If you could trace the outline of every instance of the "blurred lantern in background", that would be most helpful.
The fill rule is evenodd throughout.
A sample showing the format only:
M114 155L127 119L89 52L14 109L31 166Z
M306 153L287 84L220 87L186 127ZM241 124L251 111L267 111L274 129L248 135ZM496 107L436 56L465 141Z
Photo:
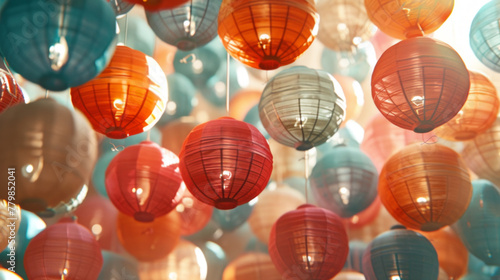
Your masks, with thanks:
M182 117L179 119L170 122L161 128L162 138L161 146L179 155L184 141L189 134L196 126L200 124L195 117L188 116L190 117Z
M433 130L436 135L444 139L452 141L463 141L472 139L485 131L491 127L495 121L499 111L500 100L499 100L495 86L485 75L473 71L469 71L470 83L470 88L467 100L462 108L454 118Z
M364 0L353 0L349 1L341 0L318 0L317 9L320 17L318 34L317 39L325 46L333 50L350 52L355 50L359 44L369 39L374 33L375 27L368 17L364 3Z
M118 153L116 152L109 152L102 154L97 161L94 168L92 176L92 184L97 192L101 195L106 198L110 198L109 197L107 193L105 182L105 173L108 166L111 161Z
M322 158L326 154L339 145L344 146L356 148L360 148L360 145L363 140L364 136L364 130L362 126L357 122L352 120L348 120L329 140L316 148L318 158Z
M10 73L0 68L0 113L13 106L20 103L26 103L23 91L14 78Z
M368 244L364 242L357 240L353 240L349 242L349 253L346 261L344 265L343 270L351 271L355 271L361 273L363 272L362 265L363 254L368 246Z
M325 142L336 133L345 118L346 100L344 93L339 83L329 74L321 70L310 69L304 66L296 66L289 69L283 70L269 81L263 91L259 105L260 119L271 137L278 142L301 151L308 150Z
M157 61L164 72L166 74L172 74L174 71L174 67L173 63L174 61L174 57L177 51L177 48L173 46L167 44L160 40L156 40L154 49L153 58Z
M217 52L212 45L209 44L189 51L185 51L178 49L175 53L173 63L175 72L185 75L196 87L200 87L206 84L209 79L215 75L222 65Z
M309 204L305 204L294 210L283 215L277 220L272 229L269 241L269 254L276 268L284 278L289 279L299 278L308 279L329 279L339 273L345 262L349 251L347 234L340 218L332 212Z
M193 195L202 202L224 210L231 209L248 202L257 196L266 187L271 175L273 158L267 141L257 129L253 126L229 117L222 117L199 125L192 130L185 140L179 156L180 160L180 170L186 186Z
M15 240L16 234L20 226L22 217L21 209L18 205L10 203L6 200L2 200L0 203L0 250L9 249L7 250L11 251L11 246L15 252L16 243L10 243ZM6 247L10 244L9 248Z
M37 0L27 0L25 1L10 1L4 6L0 20L0 37L9 39L0 41L0 48L10 67L26 79L52 91L60 91L86 83L104 70L115 50L116 26L115 13L109 4L101 0L76 0L63 3L57 0L47 0L41 2Z
M381 0L365 0L366 11L370 20L383 32L397 39L402 39L427 35L437 30L445 22L452 12L454 5L454 0L432 1L396 0L383 1Z
M474 17L470 26L469 37L470 46L473 52L482 64L495 71L500 73L500 50L498 49L500 36L500 29L497 23L500 18L500 1L488 1L481 7Z
M421 279L438 280L439 266L437 253L432 244L422 235L411 230L408 230L401 226L395 226L391 230L381 234L371 241L365 251L363 257L363 273L367 280L388 279L388 280L403 279Z
M125 45L131 48L139 51L143 53L148 56L153 56L156 42L156 36L154 32L143 17L139 15L130 13L132 14L128 14L126 18L117 20L119 30L118 39L118 45Z
M376 57L375 62L379 59L382 54L390 47L400 41L400 40L394 38L377 29L377 30L373 36L370 40L374 48Z
M204 45L208 43L217 36L217 18L222 0L191 0L183 4L173 8L156 11L146 11L146 17L150 26L154 31L157 37L168 44L175 46L179 49L184 51L188 51Z
M386 50L377 62L373 71L371 83L373 101L378 109L391 123L405 129L412 130L418 133L428 132L452 119L461 110L467 99L470 84L468 71L463 61L456 51L445 43L434 39L422 37L418 37L404 40Z
M192 243L181 239L173 251L168 254L165 258L152 262L143 262L139 263L139 275L141 280L170 280L174 279L185 280L206 280L207 274L207 262L201 249Z
M5 280L24 280L19 275L5 268L0 268L0 279Z
M214 209L213 211L211 220L216 224L218 228L228 232L233 231L243 225L248 219L252 212L256 202L258 201L255 198L254 200L239 206L233 209L224 210L222 209Z
M381 172L378 188L380 199L391 215L402 224L410 228L426 231L435 231L444 226L453 224L461 217L468 207L472 193L471 179L465 162L455 151L443 145L435 143L436 144L414 144L406 146L388 159Z
M333 278L330 280L365 280L365 279L364 275L358 272L346 270L347 271L342 271Z
M364 95L363 90L359 82L352 78L347 76L333 75L334 79L338 81L344 93L346 100L346 113L345 120L342 125L346 124L348 120L356 120L362 111L365 100L364 99Z
M301 54L307 50L314 40L317 34L319 17L313 0L280 1L274 0L267 2L256 0L245 1L231 0L224 0L221 7L218 18L218 34L227 51L236 59L245 64L254 68L266 70L271 70L294 62Z
M152 262L166 257L176 246L180 238L180 233L181 227L179 215L176 211L172 211L166 215L160 217L151 222L147 223L136 221L134 218L119 212L117 218L117 232L119 240L127 252L141 262Z
M342 146L338 146L322 157L315 165L311 173L310 180L312 192L318 205L333 212L343 218L350 217L364 210L373 202L377 195L378 173L370 158L357 148Z
M179 203L175 209L179 214L181 221L181 234L182 236L194 234L204 228L211 219L214 208L213 206L206 204L201 202L197 199L187 190L185 190L181 199Z
M283 279L280 274L275 267L268 254L255 252L250 252L252 253L247 253L240 256L228 264L224 271L223 275L222 280L279 280Z
M145 10L150 11L157 11L167 9L171 9L179 6L183 4L188 2L190 0L123 0L130 3L138 4L143 6Z
M135 280L139 278L138 272L137 263L133 258L127 257L114 253L108 251L102 250L103 262L103 266L99 274L98 280Z
M9 136L0 138L0 165L5 171L0 178L8 183L8 170L15 170L9 175L15 175L16 185L16 202L23 209L43 214L47 216L54 215L57 209L69 211L85 197L88 189L87 185L91 177L93 168L97 157L97 146L95 134L86 118L79 112L71 110L52 99L41 99L27 104L19 104L0 114L0 131L8 132ZM8 187L0 188L0 198L8 199Z
M165 75L156 61L141 52L125 46L118 46L109 65L99 76L85 84L71 89L72 104L85 114L92 124L94 130L111 138L120 139L146 131L152 128L160 118L164 111L168 97L168 86Z
M218 280L222 279L223 272L227 264L226 254L222 248L218 244L208 241L201 244L197 244L203 253L207 262L207 276L206 280Z
M57 223L48 227L33 238L26 249L24 260L24 266L29 279L97 279L103 264L103 259L100 248L98 243L88 229L74 221L66 221Z
M195 95L196 89L191 81L185 76L179 73L173 73L168 75L167 75L169 98L164 112L157 124L157 126L162 127L170 122L178 119L185 116L189 116L194 108L197 104L197 101Z
M243 89L236 92L231 98L229 104L230 110L229 115L237 120L243 120L247 117L249 113L254 107L258 105L260 99L263 91L256 89ZM255 126L257 126L253 123L249 122Z
M464 244L471 253L488 265L500 266L500 192L497 186L486 180L481 179L472 181L474 190L470 204L466 211L457 223L453 225L453 228L460 237Z
M284 182L291 186L291 187L300 191L304 194L306 183L304 178L307 165L307 174L310 174L317 160L316 147L307 151L307 164L304 162L305 158L305 153L302 151L298 151L294 148L283 145L272 139L270 139L269 144L274 158L272 179L278 183Z
M166 214L175 208L180 201L184 192L181 175L179 171L179 159L175 154L150 141L144 141L139 144L128 147L116 155L111 161L106 171L105 180L107 193L111 201L119 211L130 216L133 216L137 221L150 222L154 219Z
M123 0L107 0L107 1L111 6L114 11L116 16L119 17L125 15L133 8L135 4L127 2Z
M161 145L162 141L162 134L156 126L147 131L133 135L127 137L122 139L114 139L103 136L101 141L100 146L101 157L108 153L113 153L115 154L123 150L127 147L141 143L143 141L151 141ZM104 174L105 169L101 170Z
M343 51L334 51L325 47L322 52L320 61L322 69L334 75L339 75L351 77L361 83L367 78L376 62L376 54L373 45L369 42L365 42L358 45L358 47L353 50Z
M258 196L258 200L248 220L250 228L257 238L266 245L269 243L269 237L273 224L284 214L295 209L306 202L304 195L298 191L286 185L278 184L277 188L273 190L265 190Z
M266 139L269 139L270 137L268 133L262 123L260 119L259 112L258 104L257 104L251 108L247 113L243 120L243 121L252 125L256 127L263 135Z
M365 209L349 218L344 218L343 221L346 229L359 229L364 227L374 221L378 216L381 209L381 202L379 197L377 196L371 204Z

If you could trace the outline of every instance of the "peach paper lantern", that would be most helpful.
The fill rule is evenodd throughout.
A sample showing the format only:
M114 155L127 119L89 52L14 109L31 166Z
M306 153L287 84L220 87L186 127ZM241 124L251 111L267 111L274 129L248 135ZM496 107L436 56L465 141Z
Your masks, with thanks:
M222 280L281 280L283 279L271 260L270 256L268 254L257 252L251 252L242 255L232 261L228 264L224 270Z
M379 196L383 204L395 219L406 227L424 231L434 231L456 222L466 211L472 195L472 182L466 164L459 154L444 145L436 144L413 144L407 146L389 158L383 168L379 177Z
M339 83L344 93L346 100L346 116L344 121L341 125L345 125L348 120L355 120L358 118L362 111L365 100L364 101L364 96L363 89L361 85L358 81L351 77L338 75L332 75Z
M341 272L331 279L332 280L365 280L365 276L361 273L354 271L341 271Z

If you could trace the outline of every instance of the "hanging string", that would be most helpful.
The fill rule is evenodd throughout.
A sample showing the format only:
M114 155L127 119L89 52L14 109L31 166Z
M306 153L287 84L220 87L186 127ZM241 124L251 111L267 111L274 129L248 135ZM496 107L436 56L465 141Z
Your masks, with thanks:
M308 164L309 158L308 150L305 150L304 153L304 165L305 183L305 194L306 204L309 203L308 196L308 186L309 168Z
M226 74L226 113L228 117L229 115L229 105L230 93L229 95L230 87L230 58L231 58L229 53L227 53Z
M125 14L125 28L124 41L124 45L127 45L128 29L128 14Z
M47 99L49 95L49 90L47 89L46 88L45 97Z
M147 132L147 134L146 141L150 141L151 135L151 130L150 128Z

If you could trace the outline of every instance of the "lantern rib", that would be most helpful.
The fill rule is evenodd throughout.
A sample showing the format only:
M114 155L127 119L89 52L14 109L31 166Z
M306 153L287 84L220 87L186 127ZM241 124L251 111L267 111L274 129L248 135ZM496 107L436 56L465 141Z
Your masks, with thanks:
M427 222L429 221L425 218L425 216L420 210L420 209L416 203L416 201L413 196L413 194L410 190L410 188L412 188L405 179L404 183L406 187L408 193L411 199L411 203L412 203L414 208L426 223ZM422 224L422 223L413 217L409 215L406 216L410 217L413 220L418 224ZM405 208L398 203L399 206L403 209ZM406 211L404 211L405 213L406 215ZM428 182L427 183L428 185Z
M304 20L301 27L300 32L297 32L297 37L293 40L290 41L294 42L298 41L298 40L303 33L305 27L307 22L308 21ZM286 57L286 56L288 52L292 53L294 51L290 48L292 47L290 45L289 48L283 51L281 55L281 57ZM287 13L289 13L290 7L288 7ZM286 27L288 25L285 25L285 29ZM287 22L286 20L287 24L288 24L288 19ZM316 24L318 24L317 21ZM281 42L280 43L281 45Z
M282 127L286 127L284 123L282 121L279 114L277 112L275 105L273 101L271 101L271 104L275 113L276 117L276 118L280 123ZM296 141L300 141L301 140L294 136L288 129L285 129L285 130L291 137L292 138ZM266 116L267 118L267 113ZM271 123L269 120L268 121Z
M248 169L247 172L247 174L245 178L243 183L239 186L245 186L248 180L250 173L250 169ZM236 193L232 196L233 198L236 197L243 188L240 187ZM254 158L255 153L252 153L252 155L250 159L250 165L252 165ZM253 189L251 188L247 188L248 190L245 194L241 195L244 197ZM262 171L262 168L261 169Z
M300 96L297 100L298 104L298 109L300 125L300 129L302 136L302 143L305 143L306 139L305 133L304 130L304 125L302 115L301 100ZM300 80L300 73L298 76L298 80Z
M122 118L120 126L123 129L127 128L140 114L144 107L147 100L148 100L148 96L151 92L149 90L145 89L145 94L143 98L142 97L142 102L136 113L133 117L125 126L122 126L123 120L123 118ZM126 106L125 106L123 115L125 116L125 113L128 106ZM126 103L128 105L128 100L129 94L127 94L127 98ZM135 125L137 126L132 127L133 128L141 125L139 124ZM127 92L130 92L128 89ZM130 85L127 86L130 87Z
M275 52L274 56L278 57L278 52L280 51L282 43L283 43L286 32L287 32L288 20L290 13L290 6L287 6L287 8L285 24L283 27L283 32L280 40ZM282 54L284 54L286 53L286 49L285 52L284 50Z
M206 167L204 158L203 153L204 152L200 150L198 153L200 154L199 158L201 159L201 162L206 180L211 188L213 192L219 199L221 198L217 192L212 184L212 182L208 177L208 173ZM207 198L211 200L213 199L204 192L205 191L199 188L201 187L197 184L194 184L195 186L201 194L202 194ZM188 172L189 175L192 182L196 182L197 181L193 179L192 172Z
M425 176L427 185L427 189L429 197L428 201L430 209L429 208L430 214L429 221L432 222L434 222L433 207L433 203L432 205L433 200L432 195L431 184L430 180L428 176ZM445 209L443 206L442 211Z
M446 78L446 74L447 68L444 68L443 71L443 76L442 76L440 92L438 100L435 106L435 108L431 116L430 120L433 120L434 118L440 103L442 99L442 97L444 90L444 86L446 81L445 76ZM424 101L424 107L426 102L425 103L425 98ZM440 113L444 113L444 109L443 111ZM424 84L424 89L425 87L425 83ZM455 87L457 86L455 83ZM425 80L423 81L425 82ZM424 68L425 70L425 67Z
M252 50L257 56L261 56L262 55L253 48L251 47L247 49L250 50ZM251 46L251 45L247 40L245 36L241 36L241 37L244 41L247 46ZM231 15L232 19L233 17L233 22L237 22L240 20L235 18L235 14L233 12ZM250 6L248 9L252 15L252 22L255 30L255 23L253 20L253 16L252 11ZM239 25L237 24L235 24L234 27L236 27L238 29L238 33L241 34L242 34L242 32ZM264 54L265 56L265 53Z
M253 30L255 34L256 38L259 38L259 33L258 35L257 28L255 22L253 11L251 7L251 5L248 9L251 16L250 17L250 18L252 22ZM261 55L256 52L253 47L249 48L255 51L257 55L263 57L267 55L264 49L261 46L262 53ZM251 46L246 39L245 38L245 43L249 46ZM240 29L238 25L235 26L239 28L238 29L239 33L242 34ZM234 17L234 14L231 15ZM259 43L260 44L261 44L260 40ZM244 36L241 37L244 38Z
M412 105L411 107L411 101L409 100L405 90L405 88L402 82L402 79L400 71L398 70L397 72L399 83L401 87L402 94L404 97L408 105L410 105L410 108L413 113L413 114L417 119L420 123L421 121L421 120L419 116L415 111L413 107ZM409 116L398 107L400 106L397 106L398 109L411 120L412 118ZM391 97L391 101L393 101L392 99ZM394 104L396 104L395 102ZM425 100L424 101L425 103Z

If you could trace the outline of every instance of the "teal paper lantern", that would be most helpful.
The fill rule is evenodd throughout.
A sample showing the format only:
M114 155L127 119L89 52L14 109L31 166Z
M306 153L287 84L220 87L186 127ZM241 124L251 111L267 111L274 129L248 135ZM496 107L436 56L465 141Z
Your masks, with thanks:
M243 120L243 121L253 125L262 133L265 138L269 140L270 136L265 128L262 123L259 116L259 111L258 104L254 106L247 112L247 113Z
M146 11L146 17L149 24L159 39L184 51L188 51L204 45L213 40L217 35L217 20L222 0L192 0L184 4L174 8L157 11Z
M337 75L352 77L360 83L366 79L371 72L372 67L376 64L376 54L373 45L369 42L364 42L351 51L335 51L325 47L322 52L321 57L321 63L322 69L332 74Z
M207 275L206 280L218 280L222 279L223 272L228 263L226 255L223 249L217 244L213 242L209 241L202 244L197 244L203 253L207 262Z
M196 89L192 82L188 78L182 74L178 73L174 73L167 75L169 98L164 112L157 124L157 126L163 126L170 122L178 119L184 116L189 116L191 113L197 102L195 95L196 93Z
M464 244L471 253L488 265L500 266L500 192L497 186L487 180L481 179L472 181L473 191L472 197L469 205L466 211L462 216L452 227L460 237Z
M115 253L104 250L101 250L102 255L103 259L103 265L99 274L97 280L139 280L138 269L138 264L136 260L131 258L122 256Z
M186 51L178 50L175 52L173 64L175 72L182 74L191 80L196 87L200 87L205 85L209 79L215 75L221 66L221 62L217 53L217 52L208 46L202 46L204 47L197 48L191 51Z
M143 17L135 14L130 14L125 18L117 20L119 29L118 42L122 42L127 46L135 50L137 50L153 58L155 49L156 41L156 35Z
M107 168L111 161L118 153L119 152L108 152L100 155L98 159L94 168L91 180L96 191L101 195L107 198L109 198L106 190L105 183L105 173Z
M106 1L110 4L116 15L118 17L122 16L128 13L135 5L136 4L131 3L121 0L108 0Z
M241 205L233 209L225 210L214 208L211 219L217 224L219 228L225 231L232 231L238 228L245 223L248 219L253 209L254 203L256 201L252 201Z
M500 72L500 27L498 23L500 19L500 1L496 0L492 0L485 4L477 13L472 21L469 36L470 45L473 52L480 61L489 68L497 72Z
M116 23L114 11L106 1L100 0L25 0L21 1L8 1L3 10L0 20L0 49L13 71L17 72L26 79L39 85L48 90L59 91L84 84L98 75L108 64L114 52L116 43Z
M368 244L364 242L356 240L354 240L349 242L349 253L343 269L346 270L356 271L362 273L363 273L362 263L363 261L363 255L365 251L368 246Z

